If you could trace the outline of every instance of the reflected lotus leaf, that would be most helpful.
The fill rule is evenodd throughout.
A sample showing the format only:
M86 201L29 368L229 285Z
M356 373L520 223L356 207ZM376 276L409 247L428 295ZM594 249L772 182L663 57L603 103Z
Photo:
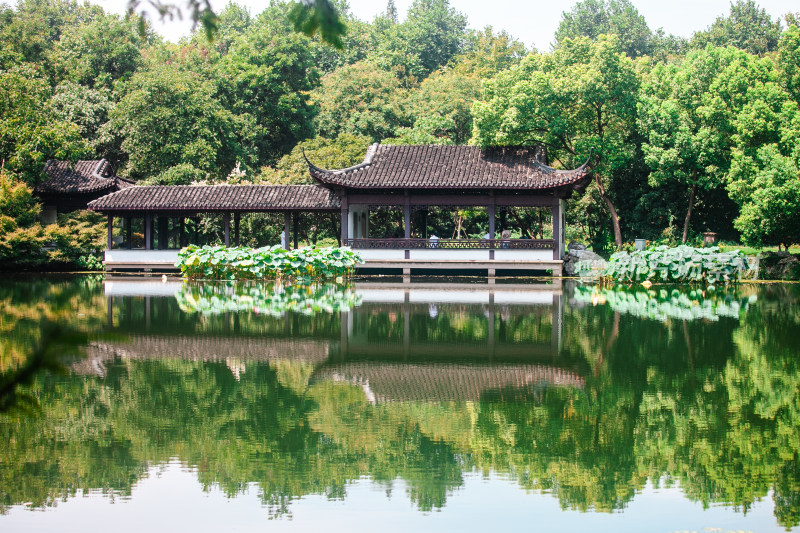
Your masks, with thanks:
M332 313L349 310L361 304L359 296L349 288L334 284L292 285L283 285L276 283L198 283L186 282L175 297L181 310L187 313L200 313L206 315L213 315L230 312L250 312L275 316L281 316L288 311L309 316L319 313Z
M712 286L705 290L691 289L674 289L646 290L637 288L588 286L576 286L573 295L574 302L610 306L614 311L639 317L663 321L671 319L686 320L701 320L718 321L721 317L738 318L742 317L757 299L756 295L745 296L742 289L733 287L717 289Z

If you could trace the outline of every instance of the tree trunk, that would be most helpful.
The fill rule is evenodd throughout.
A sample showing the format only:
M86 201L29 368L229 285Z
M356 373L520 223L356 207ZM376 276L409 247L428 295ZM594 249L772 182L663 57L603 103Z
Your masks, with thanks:
M612 224L614 232L616 248L621 248L623 242L622 239L618 214L615 207L610 199L607 195L601 179L599 175L595 173L595 178L601 197L606 205L612 220Z
M523 238L527 238L534 239L535 236L531 233L529 226L522 220L514 208L509 208L508 211L515 220L520 227L521 234Z
M693 208L694 200L696 192L696 186L694 183L691 188L687 213L684 224L683 232L682 237L682 243L686 243L688 237L688 233L689 229L691 216L693 212Z

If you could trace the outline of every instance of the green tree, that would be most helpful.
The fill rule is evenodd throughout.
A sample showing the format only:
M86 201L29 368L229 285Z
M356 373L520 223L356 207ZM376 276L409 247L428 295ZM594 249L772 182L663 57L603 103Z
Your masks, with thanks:
M570 12L562 12L562 17L555 34L556 44L560 45L567 39L575 39L581 37L587 37L594 40L603 34L615 34L619 36L621 49L632 58L651 54L653 34L644 18L629 0L584 0L575 4Z
M600 164L592 170L598 190L611 218L616 246L623 243L617 211L611 196L613 189L625 187L616 179L622 170L629 167L635 155L635 148L632 144L636 119L636 100L639 84L631 59L622 54L617 36L602 36L594 42L586 38L567 40L551 54L531 54L519 65L486 83L482 98L473 105L475 142L482 146L527 145L541 143L548 147L550 157L567 167L578 166L593 148L600 157Z
M253 141L258 164L269 164L292 149L298 141L308 137L312 134L313 108L309 101L308 92L317 85L318 76L313 64L306 37L294 34L287 34L277 23L266 22L257 25L234 42L228 54L220 61L217 73L219 88L225 107L248 123L251 130L245 136Z
M435 70L445 65L458 54L464 50L467 42L465 30L467 23L466 16L452 8L447 0L414 0L404 22L396 24L384 16L376 25L376 53L377 61L386 68L393 69L400 68L403 73L420 81Z
M800 22L791 26L782 34L778 47L778 57L777 61L782 85L794 99L799 104L800 102Z
M56 71L56 78L60 81L70 81L90 87L97 88L103 87L110 88L116 80L129 78L137 69L141 62L141 49L152 37L141 38L130 22L120 20L116 15L102 15L63 34L54 47L51 60Z
M190 163L182 163L167 169L154 176L148 178L142 181L142 185L191 185L196 182L205 181L208 177L208 173L197 168Z
M4 170L0 171L0 217L12 219L16 225L27 226L32 225L38 218L40 207L37 203L33 195L33 190L25 184L17 180L9 173Z
M727 17L719 17L707 30L698 32L691 39L691 47L704 48L709 44L717 46L732 46L759 55L776 50L781 33L780 21L772 19L765 9L759 7L755 0L738 0L732 2L730 12Z
M128 91L111 113L109 122L103 128L104 133L117 138L128 159L124 170L125 174L135 179L150 177L177 165L187 163L215 176L226 176L239 160L249 165L253 163L253 149L248 147L247 139L242 139L242 122L229 111L222 107L214 94L215 88L195 75L169 66L138 72L131 80Z
M778 144L762 145L753 156L746 155L739 150L735 151L729 178L729 191L734 200L740 204L741 210L735 224L746 242L756 244L783 245L787 250L790 245L798 242L800 234L800 160L797 156L800 151L800 143L794 142L792 154L788 155L783 152Z
M3 7L3 23L0 27L0 37L6 57L15 58L20 62L40 63L50 74L50 66L46 60L56 44L68 28L72 28L102 15L102 10L99 6L88 4L80 4L73 0L23 0L16 5L16 10Z
M688 189L688 205L683 225L682 242L686 242L698 191L715 189L723 186L730 161L730 150L733 143L731 121L734 113L728 112L732 100L722 97L712 87L723 87L722 80L729 79L722 73L729 68L743 76L742 69L755 74L758 68L751 56L732 48L719 48L709 47L703 50L692 51L678 64L659 64L652 71L640 90L638 126L644 138L642 149L647 164L651 169L649 180L652 187L663 187L671 183Z
M395 76L368 60L345 66L324 77L320 86L311 96L320 109L315 121L317 135L328 138L334 138L342 133L368 136L374 141L379 141L394 134L397 128L408 124L404 107L406 97L406 93Z
M4 161L5 167L14 172L26 183L33 184L39 182L45 162L50 158L76 160L89 154L88 145L81 137L79 127L61 119L51 105L50 100L52 93L50 86L44 78L40 68L29 64L23 64L6 71L0 71L0 160Z
M62 121L74 124L78 127L81 136L93 147L109 142L105 139L99 137L101 127L108 121L109 111L114 107L113 93L105 88L94 89L71 82L67 82L57 86L50 100L54 113Z
M409 95L407 109L415 124L410 128L401 128L396 132L403 144L440 144L444 143L465 144L472 135L472 104L479 96L483 81L519 63L526 53L524 45L504 32L494 33L490 26L479 32L472 32L468 51L454 58L450 66L435 71Z

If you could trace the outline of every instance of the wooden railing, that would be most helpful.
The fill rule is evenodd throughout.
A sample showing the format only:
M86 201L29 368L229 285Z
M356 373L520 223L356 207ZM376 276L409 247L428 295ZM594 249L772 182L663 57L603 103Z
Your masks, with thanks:
M386 238L378 239L369 238L365 239L346 239L343 244L354 249L467 249L471 250L478 249L554 249L555 241L551 239L540 240L522 239L458 239Z

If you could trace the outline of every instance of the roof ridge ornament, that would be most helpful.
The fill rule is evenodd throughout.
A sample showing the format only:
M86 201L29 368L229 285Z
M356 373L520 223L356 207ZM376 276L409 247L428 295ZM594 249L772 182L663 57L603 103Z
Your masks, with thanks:
M593 169L597 164L590 164L595 155L594 152L594 147L590 147L590 153L587 159L582 165L575 169L569 170L561 170L548 166L536 159L533 160L533 165L542 170L559 174L573 174L577 172L582 172L587 173ZM600 156L598 154L597 158L599 163Z
M380 143L376 142L368 147L364 160L358 164L347 168L332 170L319 167L313 164L306 155L304 148L301 148L302 154L313 176L315 171L320 173L341 175L349 172L356 171L369 166L372 162Z

